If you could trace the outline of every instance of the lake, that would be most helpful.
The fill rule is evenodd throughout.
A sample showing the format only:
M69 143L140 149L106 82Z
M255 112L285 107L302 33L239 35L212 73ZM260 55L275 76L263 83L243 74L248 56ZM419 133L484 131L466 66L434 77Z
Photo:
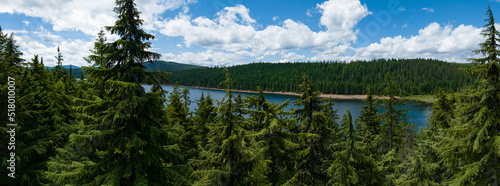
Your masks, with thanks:
M402 107L409 109L407 113L409 120L415 123L415 128L425 127L428 122L428 117L432 111L432 107L426 104L417 102L404 101L405 105ZM360 114L361 106L366 105L362 100L334 100L334 109L338 109L338 114L341 119L346 109L348 109L351 113L353 118L357 118ZM209 94L215 100L221 100L225 95L227 91L219 90L212 90L196 88L188 88L190 91L190 99L192 102L190 106L190 111L194 112L197 106L196 102L201 96L203 91L205 95ZM289 99L290 103L286 110L290 111L291 108L299 108L291 103L300 97L294 96L271 94L265 94L264 96L268 101L273 102L280 104ZM173 91L173 86L163 85L164 90L168 91L167 95ZM150 85L142 85L147 90L145 91L149 91L151 87ZM258 95L251 93L241 93L244 99L244 95ZM381 113L385 110L379 106L379 113ZM382 101L378 101L378 104L382 104ZM181 90L185 87L179 86ZM233 93L237 95L238 91Z

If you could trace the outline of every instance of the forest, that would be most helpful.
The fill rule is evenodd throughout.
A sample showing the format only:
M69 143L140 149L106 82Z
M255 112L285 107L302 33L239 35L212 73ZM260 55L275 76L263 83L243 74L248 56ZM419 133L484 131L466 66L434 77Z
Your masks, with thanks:
M463 70L471 68L471 64L465 64L449 63L437 60L427 59L378 59L369 61L354 61L349 63L334 61L329 62L257 63L228 67L234 81L234 88L238 90L257 90L257 85L266 91L301 92L298 85L302 82L301 75L306 74L314 83L313 87L323 93L344 94L365 94L368 88L374 94L381 94L387 85L384 81L385 76L388 72L400 86L399 91L400 95L423 95L436 94L439 88L447 92L454 92L472 86L476 83L475 78ZM173 72L168 78L169 82L187 86L195 86L215 88L222 88L219 83L224 80L223 67L213 67L211 68L193 69Z
M0 83L0 112L16 114L0 114L0 166L0 183L12 185L250 185L498 185L500 170L498 159L500 154L500 66L498 60L500 56L500 34L495 27L492 11L488 6L486 23L482 32L486 39L475 52L485 57L469 59L473 65L463 70L477 81L477 86L450 92L437 88L436 98L427 128L418 131L406 119L406 110L399 109L402 83L395 74L386 73L381 80L385 85L381 93L389 98L381 101L374 100L370 89L366 90L368 95L359 118L353 118L349 111L340 117L332 100L317 98L321 92L307 73L295 73L300 79L296 89L303 94L297 101L279 104L267 102L258 86L259 94L254 96L233 95L237 72L228 67L223 69L224 77L219 84L228 92L222 100L213 100L208 94L191 100L188 89L175 88L167 97L160 85L171 74L161 71L146 71L143 62L158 60L161 55L149 51L154 36L141 29L142 21L133 0L117 0L115 11L118 18L114 25L104 28L122 38L109 43L102 29L87 59L93 65L85 68L85 79L76 79L62 67L65 55L58 51L56 67L50 70L44 67L43 59L36 55L26 62L12 34L0 32ZM300 107L289 112L284 109L292 104ZM188 111L190 103L198 106L195 112ZM150 91L144 90L142 83L153 85ZM385 107L383 114L378 112L379 107ZM332 65L319 63L315 65Z

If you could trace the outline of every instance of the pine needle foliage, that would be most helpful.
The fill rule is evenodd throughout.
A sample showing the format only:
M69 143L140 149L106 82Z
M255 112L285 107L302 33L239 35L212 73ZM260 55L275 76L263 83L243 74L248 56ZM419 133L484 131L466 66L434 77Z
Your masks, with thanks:
M475 65L473 68L467 71L478 78L480 83L478 89L470 90L466 91L458 96L456 112L456 116L450 129L449 130L448 139L445 139L441 147L440 152L448 166L453 167L458 167L458 169L450 179L448 184L461 185L469 184L480 185L498 185L500 177L499 157L500 155L500 83L500 67L498 59L500 46L499 44L500 34L496 29L492 12L489 5L486 14L487 16L485 28L481 34L486 37L486 41L479 44L480 49L474 51L475 53L484 55L484 58L470 59Z
M113 26L105 28L113 34L117 34L121 38L114 42L96 45L97 55L89 55L89 60L95 62L93 67L85 69L93 82L96 95L92 95L87 99L76 99L78 116L81 121L77 134L71 135L66 148L60 150L60 155L53 159L49 166L48 178L59 184L96 185L179 185L188 183L179 173L183 168L177 165L179 147L175 142L178 135L178 130L167 125L168 121L166 117L164 91L160 90L159 79L158 74L147 72L141 63L158 59L160 55L146 50L152 46L147 40L154 39L153 35L145 33L140 27L143 21L139 19L139 13L133 0L117 0L115 11L118 15L118 19ZM152 91L147 93L140 84L144 82L153 85Z

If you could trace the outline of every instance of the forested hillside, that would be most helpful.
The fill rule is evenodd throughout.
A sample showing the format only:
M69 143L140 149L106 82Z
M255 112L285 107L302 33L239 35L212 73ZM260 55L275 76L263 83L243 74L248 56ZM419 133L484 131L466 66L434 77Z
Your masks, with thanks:
M500 178L500 49L500 34L494 26L495 22L489 6L487 12L488 19L482 34L487 39L476 52L484 58L468 59L475 65L464 71L477 80L477 86L453 94L438 90L428 126L418 132L402 107L399 78L408 77L387 72L377 80L383 81L383 94L387 99L380 101L375 100L369 90L365 105L361 107L360 117L354 119L348 110L340 117L332 100L318 98L321 93L315 87L316 81L303 74L295 88L302 94L295 102L286 101L280 104L266 100L261 89L257 88L258 94L251 96L233 95L235 82L230 70L238 67L222 69L224 77L218 84L227 91L223 100L213 100L210 95L203 95L199 98L190 98L189 89L181 90L177 85L167 97L159 84L166 79L168 73L147 71L142 61L159 59L160 54L148 51L154 36L141 29L142 22L133 0L118 0L114 11L119 15L115 25L105 28L121 38L109 44L102 29L88 58L93 65L85 69L86 79L76 80L62 66L64 55L58 51L58 66L50 70L45 68L43 60L36 55L29 61L24 61L12 34L4 34L0 27L0 68L0 94L0 152L0 185L23 185L225 185L229 186L252 185L498 185ZM409 62L428 64L426 69L414 67L416 72L433 71L431 61ZM341 66L346 64L316 63L299 65ZM351 64L398 64L400 61ZM190 113L190 104L197 104L197 110ZM152 85L150 91L144 90L143 83ZM290 103L297 107L286 112ZM379 107L386 108L379 113Z
M471 85L475 82L474 78L463 71L459 68L470 68L470 65L452 63L448 63L441 61L426 59L380 59L369 61L357 61L348 63L334 62L313 62L291 63L255 63L230 67L228 68L234 80L235 89L255 90L258 85L264 90L270 91L299 92L298 86L301 81L301 76L304 74L308 76L315 82L314 87L324 93L347 94L365 94L369 87L374 94L380 94L386 85L384 82L384 74L389 73L400 86L400 93L404 95L435 94L439 88L448 91L456 91ZM178 84L188 86L200 86L205 87L218 88L220 82L225 78L221 68L206 68L204 69L197 69L174 72L168 79L171 84L178 82Z
M174 71L185 70L194 69L205 68L205 67L194 65L185 64L172 62L159 60L157 61L149 62L145 62L143 63L145 67L146 67L148 71L167 71L169 72Z

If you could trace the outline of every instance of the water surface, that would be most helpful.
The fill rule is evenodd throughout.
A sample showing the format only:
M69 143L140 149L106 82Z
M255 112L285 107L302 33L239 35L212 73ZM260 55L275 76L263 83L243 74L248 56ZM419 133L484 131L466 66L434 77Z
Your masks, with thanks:
M431 106L423 103L414 102L408 101L404 101L405 105L402 107L409 109L407 113L409 121L414 122L417 128L426 126L428 122L428 117L432 110ZM333 108L338 110L338 114L341 119L346 109L350 111L353 117L354 118L358 118L360 114L361 106L366 105L364 101L360 100L332 100L335 104ZM195 88L188 88L190 91L190 99L192 103L190 106L190 111L194 112L197 106L196 101L201 97L202 91L205 95L209 94L215 100L221 100L225 96L226 92L222 90L214 90ZM285 95L269 94L263 94L268 101L273 102L280 104L289 99L290 103L286 109L288 112L292 108L299 108L291 103L300 97L294 96ZM166 85L162 86L164 90L168 91L167 95L173 91L173 86ZM244 99L244 95L258 95L253 93L241 93ZM148 92L151 86L149 85L143 85ZM385 110L379 105L379 113L381 113ZM378 101L378 104L382 104L384 101ZM181 90L186 87L179 86ZM235 96L239 92L234 92Z

